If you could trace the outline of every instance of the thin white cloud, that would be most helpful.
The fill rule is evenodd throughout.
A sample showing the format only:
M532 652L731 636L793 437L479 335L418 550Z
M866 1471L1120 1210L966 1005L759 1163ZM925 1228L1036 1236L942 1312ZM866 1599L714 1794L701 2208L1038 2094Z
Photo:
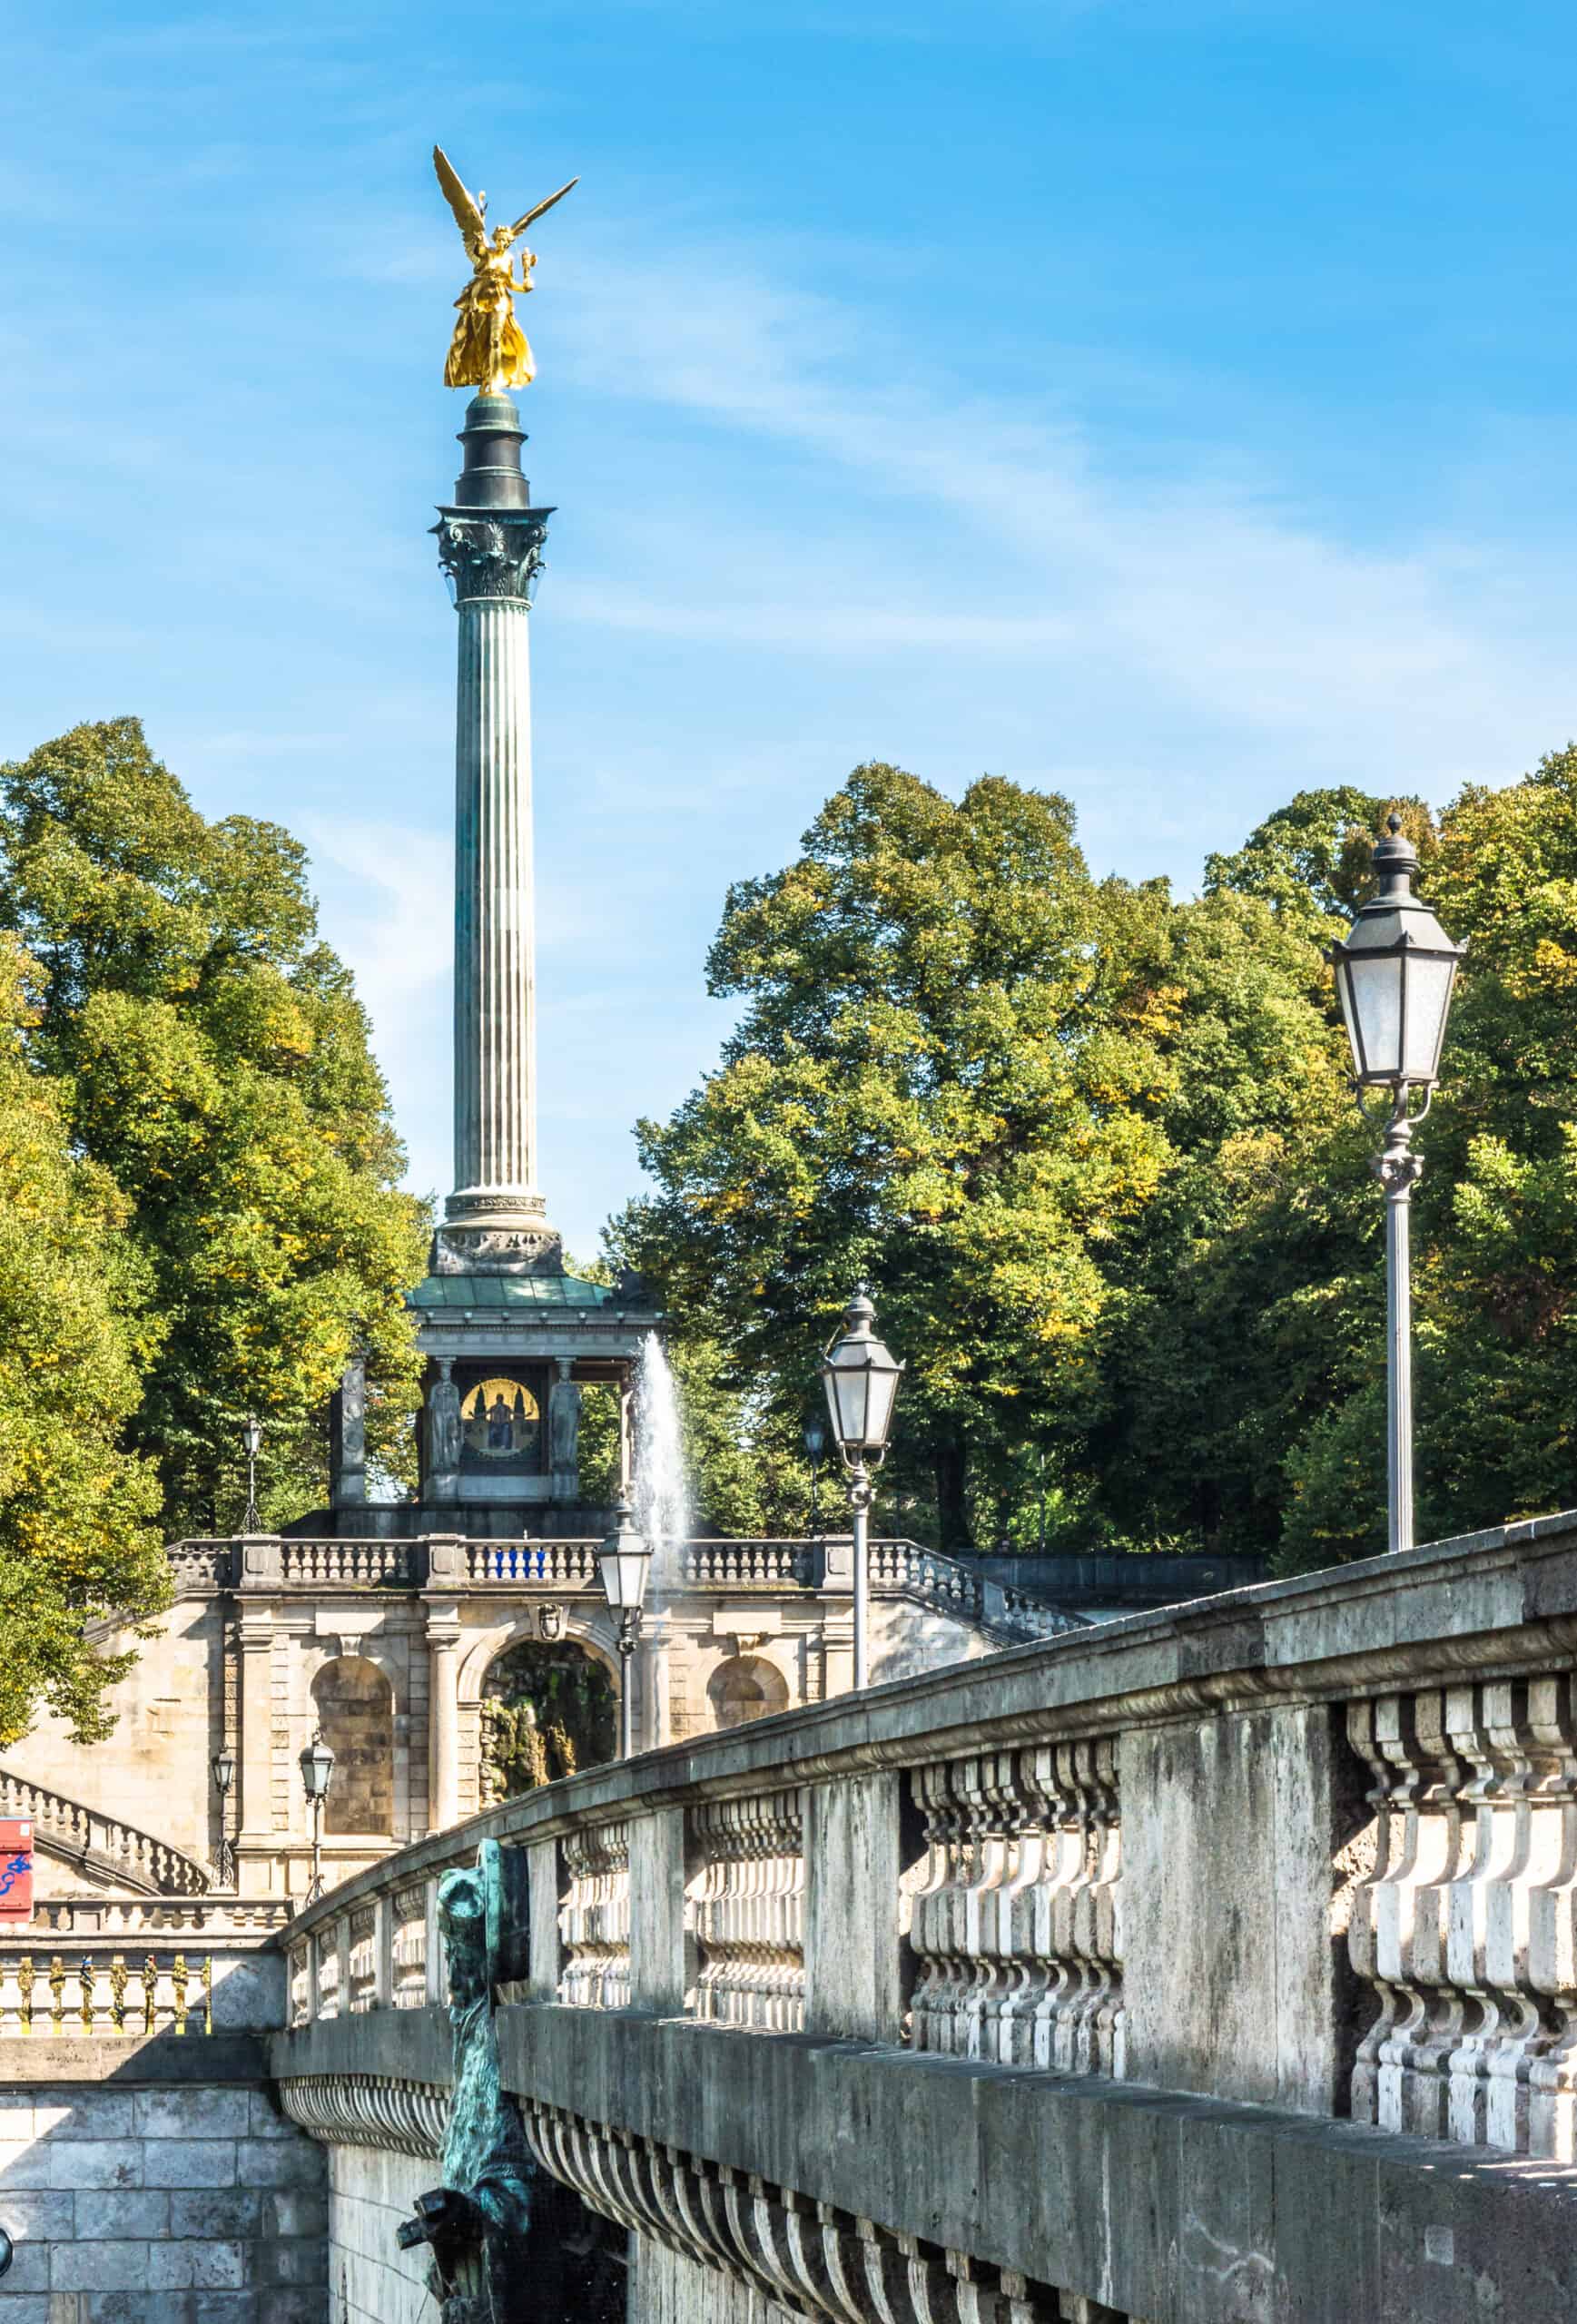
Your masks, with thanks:
M726 602L586 588L573 601L582 615L665 635L756 640L841 652L925 643L1045 660L1050 674L1096 656L1197 720L1201 710L1250 746L1271 736L1288 760L1385 760L1434 790L1504 753L1508 730L1542 737L1569 720L1572 587L1536 555L1477 537L1366 547L1300 508L1275 478L1256 471L1228 446L1207 461L1178 448L1169 477L1153 449L1145 477L1104 464L1096 433L1050 404L1029 410L922 371L838 305L752 268L747 256L667 245L660 273L606 249L592 253L560 292L561 359L596 392L668 404L719 428L793 448L825 467L827 525L855 526L860 497L876 493L945 517L987 570L991 553L1012 562L1000 612L970 606L939 566L935 609L918 613L886 601L827 606L813 537L800 600L782 602L780 542L758 526L752 602L750 536L742 531Z

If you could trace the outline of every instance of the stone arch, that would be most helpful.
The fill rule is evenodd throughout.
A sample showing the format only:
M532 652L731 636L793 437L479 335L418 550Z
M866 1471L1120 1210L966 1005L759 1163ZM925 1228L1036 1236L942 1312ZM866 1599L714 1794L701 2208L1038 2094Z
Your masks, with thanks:
M388 1675L367 1655L346 1653L325 1661L312 1678L310 1690L317 1724L335 1756L334 1771L323 1813L324 1835L394 1835L394 1749L393 1687Z
M548 1641L527 1633L494 1657L482 1677L477 1723L478 1806L486 1807L613 1758L616 1749L617 1691L601 1658L588 1651L585 1641L569 1634Z
M774 1662L757 1654L743 1653L728 1657L717 1667L707 1684L707 1691L715 1727L722 1728L744 1724L790 1708L790 1688L785 1677Z
M482 1804L483 1769L482 1708L488 1671L497 1660L518 1644L540 1637L539 1618L541 1600L533 1599L510 1619L494 1623L480 1631L467 1631L457 1686L460 1740L459 1803L462 1814L475 1813ZM621 1676L616 1633L606 1610L596 1601L565 1600L564 1638L579 1645L590 1659L602 1667L616 1694Z
M470 1635L458 1676L458 1698L462 1708L474 1709L481 1701L487 1672L496 1660L519 1643L540 1637L538 1609L535 1604L509 1620ZM595 1613L567 1604L563 1635L602 1666L616 1688L621 1666L611 1620L606 1612Z

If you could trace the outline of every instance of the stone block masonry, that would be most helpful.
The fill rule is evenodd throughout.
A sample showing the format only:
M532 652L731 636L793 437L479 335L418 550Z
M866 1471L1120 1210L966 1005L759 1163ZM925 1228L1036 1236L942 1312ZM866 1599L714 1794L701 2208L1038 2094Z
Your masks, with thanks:
M25 2086L14 2080L0 2093L0 2222L15 2242L15 2264L0 2282L0 2324L329 2324L324 2152L282 2117L262 2086L186 2082L153 2086L78 2082Z
M337 2228L332 2260L332 2324L435 2324L436 2307L427 2289L430 2256L425 2247L401 2251L396 2239L398 2227L411 2217L417 2197L442 2182L438 2160L354 2145L336 2145L328 2151L333 2213ZM558 2324L557 2319L543 2319L541 2324Z

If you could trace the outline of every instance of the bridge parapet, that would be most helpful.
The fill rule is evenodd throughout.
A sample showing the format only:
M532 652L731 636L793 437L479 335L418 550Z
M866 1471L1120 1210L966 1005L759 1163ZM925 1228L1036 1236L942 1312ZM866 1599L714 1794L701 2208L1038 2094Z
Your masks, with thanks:
M432 1890L488 1834L528 1854L530 1975L500 1990L499 2047L539 2162L636 2234L635 2314L703 2312L673 2270L720 2267L743 2290L801 2314L1023 2324L1045 2316L1161 2321L1471 2315L1490 2283L1505 2324L1544 2318L1577 2294L1577 1516L1568 1515L1124 1620L707 1737L550 1786L389 1860L302 1915L289 1934L294 2029L273 2045L287 2108L320 2139L378 2144L377 2121L398 2114L402 2153L442 2093L441 2045L408 2013L441 1991Z

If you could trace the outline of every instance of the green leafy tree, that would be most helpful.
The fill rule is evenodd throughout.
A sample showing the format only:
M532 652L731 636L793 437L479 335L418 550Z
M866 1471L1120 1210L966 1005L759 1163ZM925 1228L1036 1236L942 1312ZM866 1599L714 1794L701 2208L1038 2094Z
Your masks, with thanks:
M1318 942L1343 931L1371 887L1371 857L1381 820L1397 811L1426 876L1439 843L1428 804L1415 797L1381 799L1350 785L1301 793L1257 828L1238 852L1206 857L1206 894L1229 891L1257 898Z
M419 1369L401 1293L421 1273L423 1222L418 1206L396 1189L403 1160L350 974L318 936L302 849L278 826L236 816L208 823L150 750L135 720L80 727L0 773L0 915L39 961L42 991L28 1059L57 1087L74 1145L105 1172L125 1203L124 1234L139 1288L143 1394L128 1423L128 1443L157 1462L171 1528L233 1525L243 1491L236 1433L249 1409L265 1421L264 1518L281 1522L322 1497L326 1452L321 1415L353 1344L369 1351L369 1455L398 1475L406 1468Z
M1441 1089L1419 1144L1426 1166L1414 1199L1418 1531L1426 1540L1570 1504L1577 1495L1577 749L1568 745L1515 785L1470 785L1443 814L1427 891L1446 927L1469 946L1450 1020ZM1290 1489L1281 1562L1290 1568L1379 1549L1385 1539L1383 1282L1378 1202L1369 1183L1372 1229L1364 1287L1365 1362L1286 1456Z
M26 1733L40 1704L66 1720L80 1740L95 1740L106 1731L102 1693L130 1659L89 1642L85 1625L116 1612L134 1625L147 1622L168 1600L168 1576L158 1531L159 1484L151 1462L123 1447L123 1433L138 1406L150 1331L127 1323L144 1305L140 1259L122 1233L128 1208L105 1171L75 1150L60 1086L30 1071L24 1048L36 1023L34 968L12 939L0 935L0 1748Z
M1503 790L1472 785L1444 813L1347 787L1300 793L1232 853L1212 857L1199 901L1089 879L1065 802L984 781L955 804L892 767L862 767L823 812L787 871L734 888L708 966L712 989L744 1004L720 1067L665 1125L641 1125L642 1152L659 1190L616 1223L615 1247L659 1280L697 1374L698 1401L734 1443L738 1509L756 1507L767 1441L787 1483L822 1343L853 1280L869 1275L890 1340L912 1361L888 1493L893 1518L956 1547L974 1534L1028 1547L1193 1545L1270 1551L1284 1571L1375 1551L1385 1542L1384 1207L1370 1168L1376 1136L1354 1108L1325 950L1368 893L1373 842L1394 804L1421 855L1424 885L1448 927L1470 942L1414 1210L1420 1537L1464 1530L1577 1499L1577 749ZM727 1499L728 1461L715 1445L701 1457Z
M1162 1034L1176 1001L1155 980L1161 892L1096 885L1075 842L1068 803L991 778L974 783L957 804L900 769L862 766L822 812L787 871L732 888L708 966L710 990L745 1004L719 1068L665 1125L640 1125L641 1157L660 1190L616 1223L615 1248L658 1283L680 1334L714 1343L719 1380L759 1398L757 1426L775 1425L781 1462L815 1399L819 1354L854 1282L872 1280L887 1336L909 1358L902 1430L884 1485L951 1546L971 1540L971 1502L1023 1432L1025 1410L1048 1403L1077 1410L1091 1396L1093 1331L1109 1294L1099 1249L1154 1191L1168 1158L1153 1111Z
M1171 911L1167 933L1180 1006L1165 1049L1170 1074L1158 1110L1174 1163L1153 1199L1125 1230L1111 1256L1113 1279L1122 1289L1100 1346L1101 1412L1078 1451L1085 1482L1080 1530L1130 1545L1263 1550L1278 1536L1286 1444L1331 1396L1333 1377L1349 1363L1351 1319L1327 1291L1363 1264L1367 1226L1357 1125L1345 1090L1345 1043L1331 1017L1324 964L1305 915L1225 888Z

